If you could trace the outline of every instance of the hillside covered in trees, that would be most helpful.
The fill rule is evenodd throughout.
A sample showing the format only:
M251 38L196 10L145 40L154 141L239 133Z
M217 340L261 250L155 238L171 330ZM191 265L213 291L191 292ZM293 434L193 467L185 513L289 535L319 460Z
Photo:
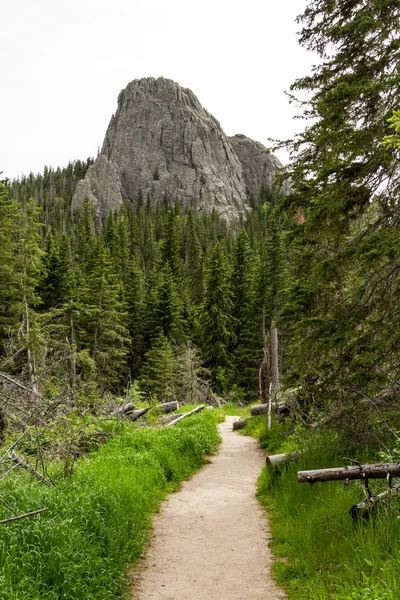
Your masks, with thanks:
M60 395L91 390L101 394L108 392L120 394L136 380L143 391L162 400L177 396L185 401L184 372L196 373L192 383L208 380L216 392L248 401L257 397L259 368L263 353L263 335L272 318L271 312L285 255L282 235L271 215L278 198L268 189L254 204L251 216L234 230L215 212L209 215L183 210L162 200L144 203L139 197L136 208L111 212L100 228L96 226L91 202L87 200L73 219L69 209L75 174L81 165L77 164L62 171L45 170L44 175L2 186L2 302L1 329L2 371L20 376L38 391ZM57 195L64 190L71 191L63 197Z
M294 82L291 92L309 95L302 118L313 120L291 144L292 162L283 172L277 187L264 186L259 197L249 197L249 210L234 221L221 218L217 211L194 211L171 197L167 190L156 196L141 193L100 220L88 198L72 213L71 204L78 180L83 179L93 160L72 163L63 169L44 168L44 174L2 183L0 222L0 328L1 372L17 377L45 399L76 397L93 408L104 394L124 395L131 387L155 400L206 398L211 389L217 394L247 403L260 397L260 365L268 363L267 390L271 379L269 352L271 326L278 326L280 342L279 364L284 389L291 389L300 416L306 423L322 420L347 435L359 434L361 441L374 444L389 433L384 415L397 420L400 376L399 341L398 196L399 192L398 139L389 127L398 130L399 48L397 3L387 0L365 10L358 4L338 3L333 12L311 1L302 18L301 44L318 51L322 57L312 74ZM14 411L4 401L2 408L4 420ZM290 186L278 187L290 177Z
M319 59L312 72L293 82L288 99L297 106L306 127L294 140L275 143L290 149L291 159L285 168L260 144L240 134L229 139L191 92L164 78L135 80L123 91L99 157L0 183L0 432L2 451L0 481L5 480L1 502L1 525L49 511L24 529L1 529L2 554L0 588L5 598L54 598L58 589L79 599L122 597L126 591L125 566L142 555L150 515L165 495L196 470L218 446L217 422L232 410L231 405L185 420L181 430L159 414L161 403L177 400L182 404L219 404L219 397L235 403L234 413L248 417L250 403L280 400L290 417L275 416L273 426L262 417L243 418L244 432L260 439L264 448L281 458L259 480L259 498L272 513L274 551L284 559L276 564L275 575L292 599L395 600L400 594L399 545L399 487L384 468L400 458L400 109L400 9L398 0L310 0L299 19L301 45L317 53ZM360 503L361 485L326 485L318 497L295 479L300 464L305 483L311 467L325 471L349 460L361 481L362 466L371 459L386 461L381 474L388 477L371 492L364 477L365 500ZM140 132L147 144L145 153L124 129L129 111L147 118L153 130ZM147 428L122 420L123 408L127 402L146 408ZM141 160L139 180L120 148L128 147L128 160ZM190 155L187 164L177 152L181 142ZM153 135L157 142L156 160L151 153ZM26 480L11 472L17 467L27 475ZM159 105L164 94L173 107ZM153 106L146 112L146 89ZM349 515L349 498L353 503L354 523ZM379 507L359 513L368 503ZM42 561L38 570L32 552ZM132 110L134 97L141 102Z

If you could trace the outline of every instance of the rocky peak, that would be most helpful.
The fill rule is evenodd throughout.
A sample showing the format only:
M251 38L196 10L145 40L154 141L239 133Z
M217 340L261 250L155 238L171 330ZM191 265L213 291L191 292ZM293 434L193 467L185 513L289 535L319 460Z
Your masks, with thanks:
M264 186L268 187L273 184L277 171L282 168L282 164L277 157L268 152L267 148L262 144L247 137L241 133L229 138L229 139L234 150L242 165L247 195L258 199Z
M171 201L210 212L214 209L222 216L230 221L236 220L240 214L247 210L247 193L256 193L264 181L272 182L276 168L275 163L268 158L272 173L266 174L266 155L259 156L255 149L258 143L241 136L227 137L216 119L205 110L191 90L183 88L173 81L161 77L134 80L119 94L117 111L111 118L100 154L88 171L84 179L78 183L73 200L73 208L79 206L87 195L92 201L100 218L123 203L136 202L140 192L153 201L167 194ZM263 174L257 174L260 168Z

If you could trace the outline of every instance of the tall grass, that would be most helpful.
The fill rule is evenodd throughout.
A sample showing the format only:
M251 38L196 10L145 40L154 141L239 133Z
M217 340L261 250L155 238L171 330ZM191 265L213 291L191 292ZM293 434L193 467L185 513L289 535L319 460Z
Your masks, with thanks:
M297 600L398 600L400 596L400 505L393 499L390 509L384 507L368 520L354 524L349 513L350 507L365 498L359 481L346 486L341 482L316 483L313 487L297 483L297 471L344 465L343 454L336 440L330 437L318 439L298 461L272 470L265 468L260 476L258 490L259 498L271 515L272 537L271 546L278 559L273 567L277 582L287 589L289 599ZM276 441L276 433L270 436L273 446ZM268 447L268 435L264 431L265 442Z
M9 478L2 490L1 497L21 513L48 506L50 511L34 519L26 519L0 527L0 600L103 600L123 598L127 588L126 567L143 554L152 514L168 492L174 489L206 461L206 456L216 450L219 442L215 415L205 411L174 427L156 430L125 427L124 432L81 463L72 479L60 481L56 487L51 489L28 479ZM11 515L1 506L0 519Z

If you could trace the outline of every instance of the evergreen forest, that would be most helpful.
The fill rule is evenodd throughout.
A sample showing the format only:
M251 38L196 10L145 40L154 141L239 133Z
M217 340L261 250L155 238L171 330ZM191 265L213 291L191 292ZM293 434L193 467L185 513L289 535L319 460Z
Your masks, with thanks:
M3 446L22 439L21 448L46 478L72 478L78 457L95 451L102 482L86 463L75 483L96 515L98 500L90 495L90 481L94 481L105 512L115 510L115 523L125 515L130 486L121 490L121 504L113 508L112 486L124 485L109 466L119 452L138 463L121 436L102 446L119 429L117 424L98 425L129 400L137 406L155 406L177 400L181 405L235 403L234 414L248 415L247 405L273 400L291 407L288 419L274 414L272 428L263 415L246 426L245 433L258 437L269 452L302 452L301 466L334 467L340 461L400 461L400 6L398 0L310 0L298 19L300 44L319 56L311 72L294 81L287 95L305 126L294 139L273 144L289 148L291 158L272 187L264 187L259 197L248 198L248 206L236 222L227 222L215 212L195 212L165 192L160 198L138 195L101 221L89 199L73 213L71 205L76 185L94 160L72 162L64 168L45 167L43 173L0 182L0 432ZM320 496L299 490L292 462L290 467L263 473L259 483L260 500L272 511L274 552L290 559L277 565L274 574L292 599L395 600L400 592L398 504L373 522L357 526L350 522L348 499L359 494L360 486L347 491L327 486ZM183 435L125 430L130 442L154 470L140 527L166 493L196 469L217 446L216 418L204 412L198 424L182 427ZM6 589L3 598L50 598L57 564L37 584L36 595L18 596L18 578ZM107 537L107 550L99 541L99 556L118 554L121 597L125 586L121 571L133 556L141 556L145 536L135 548L118 553ZM100 576L93 586L81 571L80 588L61 598L113 598L98 592L105 585ZM97 541L108 536L105 522L79 523L82 540L89 530ZM60 484L62 502L73 504L65 483ZM148 457L161 439L157 465ZM43 463L49 458L62 461L53 471ZM9 483L8 502L21 493ZM58 584L60 590L78 575L67 575ZM31 588L33 575L26 575L23 591ZM169 453L182 454L183 466ZM54 502L43 492L39 502ZM65 530L63 539L68 549L69 533Z

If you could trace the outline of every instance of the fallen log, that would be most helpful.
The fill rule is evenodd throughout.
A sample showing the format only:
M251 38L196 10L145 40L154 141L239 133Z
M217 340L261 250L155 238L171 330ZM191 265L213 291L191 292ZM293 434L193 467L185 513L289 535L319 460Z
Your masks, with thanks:
M302 453L300 452L296 452L287 454L286 453L273 455L268 455L266 458L266 465L271 468L278 464L281 464L289 462L295 460L300 457Z
M125 415L132 421L135 421L147 413L150 409L150 407L145 407L147 408L138 409L131 412Z
M245 418L247 419L238 420L233 422L233 426L232 427L233 431L241 429L245 427L248 422L249 422L250 418Z
M171 422L166 424L166 427L175 425L176 424L182 420L188 417L193 414L197 413L205 408L205 404L203 404L188 412L182 414L176 419Z
M400 477L400 463L379 463L377 464L370 464L346 467L331 468L305 471L299 471L297 474L298 482L303 483L308 483L312 484L317 482L334 481L359 480L378 479L383 479L395 477Z
M174 411L178 409L179 407L179 402L177 401L170 401L172 402L168 402L160 404L154 407L154 410L159 410L164 413L169 413Z
M400 491L400 486L395 486L392 488L390 488L379 494L372 494L361 502L353 505L350 509L350 513L354 522L361 518L368 519L368 518L373 510L380 502L384 501L389 498L392 493L396 493L397 496Z
M129 402L124 405L119 407L112 412L112 415L116 416L121 415L119 416L124 416L134 411L135 409L135 405L131 402Z

